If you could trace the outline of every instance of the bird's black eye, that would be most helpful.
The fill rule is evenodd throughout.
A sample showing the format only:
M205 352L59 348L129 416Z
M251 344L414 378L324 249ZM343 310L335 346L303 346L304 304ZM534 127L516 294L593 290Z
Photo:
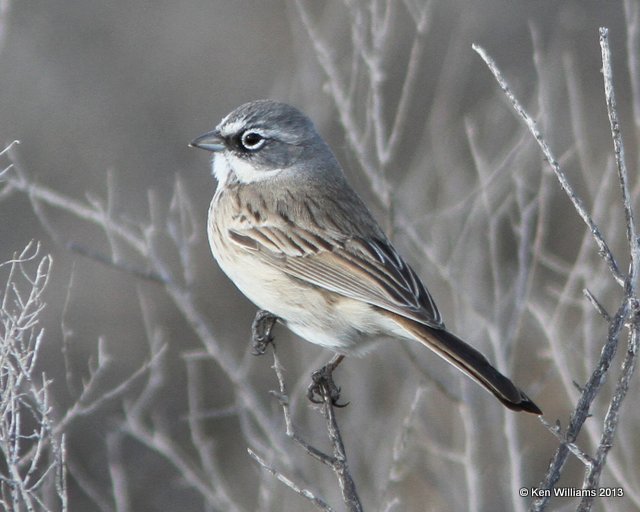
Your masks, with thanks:
M266 140L260 133L253 131L247 131L242 134L241 139L241 143L244 148L248 150L253 151L257 150L263 146Z

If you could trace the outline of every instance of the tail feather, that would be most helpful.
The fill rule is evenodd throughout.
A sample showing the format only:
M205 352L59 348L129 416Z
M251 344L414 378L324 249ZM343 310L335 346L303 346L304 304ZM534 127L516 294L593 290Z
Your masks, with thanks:
M477 382L490 392L507 407L515 411L525 411L539 415L543 413L534 402L508 378L495 369L481 353L451 333L443 329L432 328L403 317L397 317L395 320L418 340L450 363L458 368Z

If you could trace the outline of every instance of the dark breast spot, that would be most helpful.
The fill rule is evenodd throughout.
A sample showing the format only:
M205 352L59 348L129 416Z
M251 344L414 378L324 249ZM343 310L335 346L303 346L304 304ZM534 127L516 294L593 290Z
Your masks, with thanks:
M279 211L278 213L282 219L287 224L293 224L293 222L287 213L283 211Z
M247 222L247 218L245 214L241 211L239 212L237 212L232 215L232 219L241 223L245 223Z
M258 209L254 209L250 203L246 203L245 208L246 206L246 211L251 215L252 215L256 222L259 222L263 220L262 214L261 213Z

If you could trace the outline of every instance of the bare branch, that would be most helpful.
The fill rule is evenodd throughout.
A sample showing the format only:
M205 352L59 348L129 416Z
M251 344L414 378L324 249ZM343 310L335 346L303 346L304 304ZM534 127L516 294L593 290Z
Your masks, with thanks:
M338 426L331 394L328 389L324 388L324 397L323 412L326 421L328 433L333 446L334 458L332 462L332 467L338 478L344 501L350 511L357 512L362 511L362 506L355 487L355 484L348 468L346 453L341 433Z
M585 464L586 470L583 488L588 489L596 488L609 451L612 446L619 416L620 406L627 393L630 378L635 369L637 348L637 305L635 277L638 271L638 246L624 154L624 148L620 131L612 80L607 29L600 29L606 102L612 134L618 179L622 192L627 230L627 235L631 256L631 269L628 276L623 276L599 229L569 184L535 123L518 102L493 61L483 49L474 45L474 50L479 53L494 75L500 86L537 141L561 185L572 201L574 207L589 228L602 256L607 263L612 276L624 288L624 299L612 319L590 291L584 290L585 295L601 316L609 321L609 334L595 369L582 389L578 403L565 433L561 434L559 426L553 428L546 421L542 420L546 427L561 441L544 479L538 487L543 490L551 490L558 480L570 451ZM604 430L595 457L589 456L574 443L588 415L592 403L600 391L614 357L622 330L630 316L632 328L627 355L624 360L620 377L604 421ZM543 510L549 498L536 498L531 505L531 510ZM579 510L583 511L590 510L594 499L587 497L581 503Z
M579 446L574 443L568 442L566 440L566 435L562 433L559 423L552 425L541 416L537 417L551 434L559 440L562 445L567 447L584 465L588 467L592 466L594 462L593 458L583 451Z
M634 120L636 127L640 127L640 62L637 52L637 48L640 47L640 5L633 0L623 0L626 21L627 43L627 61L628 73L631 84Z
M348 468L346 453L343 441L335 415L332 392L328 387L321 385L322 399L321 409L326 423L328 434L332 444L333 456L329 455L314 447L303 439L295 430L292 424L289 407L289 401L282 366L276 352L275 344L271 341L270 345L273 352L273 365L279 385L279 393L272 393L277 397L283 412L287 435L306 451L306 453L332 469L338 480L344 503L350 511L357 512L363 509L356 491L355 484ZM280 475L265 464L260 464L276 476ZM251 449L250 454L260 462ZM277 477L287 485L292 488L287 482ZM258 315L262 314L259 310Z
M551 489L555 487L570 451L568 445L575 442L582 427L589 415L590 406L598 394L604 382L612 360L615 355L620 335L629 313L628 301L624 301L610 324L607 342L603 348L596 368L590 377L583 389L575 409L571 416L568 428L564 436L564 443L558 447L551 461L544 479L539 485L539 489ZM549 497L539 497L532 503L531 510L536 511L543 510Z
M63 439L56 431L56 426L53 420L48 387L50 382L45 374L37 375L34 368L44 335L39 317L45 306L42 296L49 279L51 264L51 256L40 256L40 245L32 241L20 253L16 253L10 261L0 264L0 269L9 270L0 299L0 458L4 462L0 466L0 503L6 510L59 510L66 511L68 506L66 479L66 453ZM54 489L54 495L47 495L46 485Z
M247 449L250 456L264 469L270 473L289 488L315 505L320 510L327 512L333 512L333 509L320 498L308 489L299 487L290 479L267 464L267 462L250 448Z
M636 367L638 355L638 339L640 331L640 320L636 304L635 313L635 318L629 339L628 348L622 366L621 374L619 378L604 421L604 428L601 439L592 464L589 465L583 482L583 489L597 489L601 474L605 467L607 456L614 443L615 434L619 423L621 405L627 395L630 382ZM577 510L581 512L589 512L594 501L594 496L584 496Z
M159 361L163 356L167 348L166 344L153 354L151 358L124 380L109 390L101 390L98 398L91 401L87 400L89 396L97 392L97 383L101 380L101 376L103 372L107 371L108 365L103 363L99 365L97 371L93 372L91 378L85 387L80 397L76 402L66 413L56 428L56 432L64 432L72 422L81 417L90 415L109 402L123 397L127 391Z
M599 30L603 69L604 88L608 115L610 124L619 183L621 188L627 229L627 240L629 244L631 257L631 282L638 274L640 263L640 255L639 242L637 238L628 180L628 174L625 159L625 154L617 111L611 64L611 58L608 40L608 29L601 26Z
M624 277L620 271L618 265L599 228L594 222L584 206L582 201L572 188L564 172L560 167L558 162L550 150L549 146L536 126L535 122L524 109L513 93L494 62L484 49L477 45L473 45L473 49L481 56L495 77L500 87L512 104L514 109L525 123L539 145L546 159L557 178L561 186L573 204L576 211L588 227L598 247L600 256L605 260L614 278L619 285L624 285Z
M602 305L597 299L586 287L583 291L583 293L587 299L594 307L599 314L609 324L612 320L610 315Z

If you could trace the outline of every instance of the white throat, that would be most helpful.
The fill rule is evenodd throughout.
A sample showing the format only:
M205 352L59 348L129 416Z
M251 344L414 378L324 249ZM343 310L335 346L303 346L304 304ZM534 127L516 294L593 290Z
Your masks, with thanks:
M264 170L257 168L247 161L227 152L215 153L213 158L212 171L220 186L225 186L229 180L234 178L241 183L247 184L268 179L280 173L283 169Z
M226 158L224 153L213 153L212 169L212 173L218 182L219 186L224 186L229 178L231 171L229 164Z

